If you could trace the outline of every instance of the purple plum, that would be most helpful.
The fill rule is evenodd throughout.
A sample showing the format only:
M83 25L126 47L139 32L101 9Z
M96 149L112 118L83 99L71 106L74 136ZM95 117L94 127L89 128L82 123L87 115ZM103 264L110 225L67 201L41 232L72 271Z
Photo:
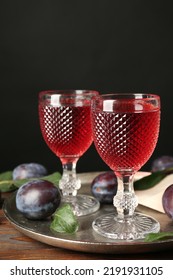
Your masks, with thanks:
M162 199L162 205L165 212L169 217L173 219L173 185L169 185L171 186L167 187L163 194Z
M164 155L162 156L161 156L155 159L152 163L151 167L151 171L154 172L164 170L168 168L169 168L173 167L173 157L171 156Z
M29 219L37 220L44 219L48 217L53 214L58 207L60 203L61 199L61 195L59 189L52 183L48 181L44 180L37 179L37 180L30 181L22 185L18 190L16 196L16 206L19 211L26 217Z
M32 178L37 178L45 176L48 173L46 168L42 165L37 163L24 163L19 165L13 170L12 177L13 175L13 180L27 179Z
M91 184L91 191L94 197L101 203L103 203L108 204L113 203L113 197L116 195L117 191L117 178L113 171L108 171L103 173L102 173L95 177Z

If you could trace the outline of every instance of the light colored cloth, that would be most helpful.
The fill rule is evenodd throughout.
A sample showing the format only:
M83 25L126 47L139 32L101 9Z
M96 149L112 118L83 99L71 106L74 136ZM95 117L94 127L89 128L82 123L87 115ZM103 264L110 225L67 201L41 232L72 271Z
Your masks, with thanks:
M163 213L165 213L162 205L162 198L163 194L167 187L168 187L173 184L173 174L170 174L157 184L153 187L147 190L135 191L136 194L138 198L138 203L145 206L149 207ZM138 172L135 176L135 180L139 179L150 174L151 173L145 172Z

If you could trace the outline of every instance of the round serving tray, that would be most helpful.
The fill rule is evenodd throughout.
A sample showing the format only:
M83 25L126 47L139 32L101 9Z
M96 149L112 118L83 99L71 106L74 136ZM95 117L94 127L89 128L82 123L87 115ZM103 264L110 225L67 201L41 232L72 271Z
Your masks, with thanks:
M78 251L85 252L95 253L116 254L129 254L136 253L153 252L173 249L173 239L169 239L160 241L150 242L144 242L143 240L131 241L123 241L108 239L97 234L92 228L92 223L95 218L105 213L115 211L113 205L105 205L101 206L100 210L92 214L81 217L78 217L80 225L78 231L74 234L61 234L54 232L50 230L50 219L43 221L33 221L26 218L17 210L15 201L16 193L13 193L10 197L6 199L3 206L3 210L6 217L15 228L24 234L36 240L56 247ZM173 230L173 226L169 219L166 215L151 209L141 206L139 206L137 210L145 213L154 217L160 222L162 231L168 231ZM83 180L83 189L86 194L94 174L88 175L82 174Z

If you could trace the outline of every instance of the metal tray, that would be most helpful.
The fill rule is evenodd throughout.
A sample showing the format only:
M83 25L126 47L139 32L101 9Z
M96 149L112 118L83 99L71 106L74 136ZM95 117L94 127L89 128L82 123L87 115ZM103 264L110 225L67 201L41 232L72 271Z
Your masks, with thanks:
M4 201L3 210L6 217L11 223L15 228L24 234L36 240L56 247L78 251L83 252L97 253L114 254L128 254L149 252L153 252L173 249L173 238L169 239L160 241L150 242L144 242L143 240L133 241L117 241L100 236L92 230L92 221L100 215L114 210L113 205L102 205L99 211L93 214L84 216L78 218L80 225L79 230L74 234L59 234L51 231L49 227L50 225L50 220L42 221L33 221L29 220L22 215L16 208L15 197L17 193L13 193L9 198ZM138 205L137 211L143 212L156 218L160 223L162 231L173 231L173 222L166 215L156 211L143 206ZM98 172L91 173L79 174L83 184L80 192L90 194L90 186L91 182Z

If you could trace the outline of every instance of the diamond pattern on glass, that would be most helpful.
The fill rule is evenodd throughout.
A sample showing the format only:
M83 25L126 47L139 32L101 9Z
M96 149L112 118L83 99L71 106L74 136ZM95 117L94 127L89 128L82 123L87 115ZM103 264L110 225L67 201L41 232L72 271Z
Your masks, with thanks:
M155 147L157 140L158 136L159 122L159 112L135 113L126 113L122 114L110 113L94 113L94 121L95 141L96 147L100 155L107 164L114 170L131 168L135 170L139 170L142 165L146 162L152 153Z
M45 140L48 145L57 156L61 157L65 156L66 157L70 156L79 157L88 149L92 142L91 116L90 107L88 106L82 106L76 107L70 106L58 107L44 106L40 108L40 124L43 136Z

